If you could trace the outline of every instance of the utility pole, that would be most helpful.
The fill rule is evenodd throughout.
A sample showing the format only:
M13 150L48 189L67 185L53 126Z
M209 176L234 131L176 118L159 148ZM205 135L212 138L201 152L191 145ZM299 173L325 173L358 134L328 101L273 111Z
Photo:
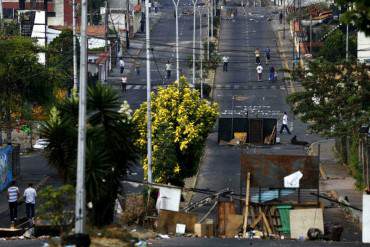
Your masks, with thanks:
M310 45L309 43L310 48L310 52L312 55L312 15L310 15Z
M108 1L106 0L105 2L105 6L104 23L105 39L105 52L109 51L108 50Z
M4 28L3 17L3 9L2 0L0 0L0 27L2 32Z
M210 0L211 2L211 36L213 42L214 32L214 0Z
M207 62L209 63L210 56L209 51L210 53L210 7L209 5L210 1L208 0L207 11Z
M87 0L81 0L81 15L80 40L81 44L80 55L80 80L79 103L78 133L77 175L76 192L75 219L75 234L85 234L86 211L85 206L86 206L85 181L85 156L86 142L85 144L86 136L86 98L87 76L87 51L88 45L86 32L87 28Z
M192 84L194 87L195 83L195 76L196 72L195 67L195 58L196 60L195 52L196 30L196 10L197 0L192 0L193 6L193 50L192 73Z
M152 122L151 115L151 88L150 55L150 35L149 14L150 16L149 10L150 4L149 0L146 0L145 4L146 32L146 57L147 89L147 152L148 168L147 175L148 179L148 183L152 183L152 139L151 120Z
M77 18L76 9L76 0L73 0L72 5L72 20L73 41L73 93L76 93L77 95L78 85L78 77L77 58L77 43L76 38L77 40L76 33Z
M130 46L129 35L129 31L130 25L129 25L130 20L129 13L129 0L126 0L126 22L125 20L126 28L126 47L128 50Z
M347 23L346 28L346 60L348 63L349 57L349 26Z
M179 27L178 20L178 7L180 0L172 0L175 8L176 22L176 76L178 83L179 81L179 76L180 78L179 71L179 33L178 35L179 31L178 25Z
M199 41L200 51L200 78L201 94L201 98L203 98L203 68L202 64L203 60L202 37L202 8L199 8L200 22L200 38L199 36L200 42Z
M285 35L286 31L286 26L285 28L286 22L286 8L285 1L287 0L283 0L283 39L285 39L286 33Z

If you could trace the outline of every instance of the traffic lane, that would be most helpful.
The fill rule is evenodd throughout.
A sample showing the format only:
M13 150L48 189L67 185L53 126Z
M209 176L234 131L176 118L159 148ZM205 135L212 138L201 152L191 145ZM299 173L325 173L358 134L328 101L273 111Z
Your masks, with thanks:
M236 147L224 146L218 145L217 140L217 133L211 133L207 139L205 151L204 155L207 159L203 159L203 162L199 169L197 180L196 188L203 189L207 189L217 191L225 188L229 188L235 192L239 191L240 163L240 149ZM192 201L196 201L204 197L204 195L200 194L195 194L192 199Z
M358 242L335 242L313 241L284 240L260 240L256 239L252 240L241 239L231 238L192 238L177 237L169 239L149 240L149 241L153 247L159 247L182 246L193 247L197 246L208 247L230 247L228 246L239 247L251 246L258 247L294 247L298 246L307 247L315 247L320 246L324 247L328 246L333 247L343 247L352 246L354 247L369 246L369 244L365 244Z

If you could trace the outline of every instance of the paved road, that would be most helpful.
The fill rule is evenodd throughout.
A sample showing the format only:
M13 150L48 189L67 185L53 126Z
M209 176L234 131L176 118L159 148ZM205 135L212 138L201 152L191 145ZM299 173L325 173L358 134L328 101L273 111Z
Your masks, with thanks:
M336 247L354 246L352 247L365 246L369 246L368 244L364 244L357 242L331 242L311 241L307 241L271 240L244 240L234 239L204 238L171 238L173 239L160 240L156 240L150 241L153 247L159 247L182 246L193 247L197 246L208 247L227 247L231 246L236 247L244 247L248 246L259 247L293 247L297 246L308 247L323 247L327 246Z
M30 182L36 185L46 176L50 177L47 181L46 185L61 185L62 181L58 176L56 170L49 166L47 160L43 156L41 152L34 152L34 153L22 156L21 155L20 162L20 177L17 178L17 181L21 194L23 194L23 192L27 187ZM0 196L0 227L8 227L10 224L8 204L6 196L6 191L3 191ZM21 204L18 208L18 218L25 217L25 205Z
M172 0L162 0L158 15L153 13L150 21L156 23L152 25L151 36L151 46L153 50L151 54L151 73L152 89L156 90L158 86L166 85L176 80L176 54L175 29L174 6ZM138 33L132 43L143 48L138 54L134 54L129 49L128 53L124 53L125 62L131 63L135 60L141 63L141 72L139 76L131 69L123 74L128 78L127 92L123 93L123 99L127 100L133 109L136 109L142 102L146 100L146 64L145 35ZM191 0L180 1L179 10L179 52L180 68L183 74L188 78L192 78L191 70L187 66L187 58L192 55L193 37L193 16L184 13L192 9L192 4ZM111 85L120 90L121 76L116 68L111 75L111 79L107 82ZM165 63L169 60L172 66L172 74L170 79L166 79ZM197 17L196 40L197 53L199 51L199 14ZM206 31L207 27L205 22L203 22L203 39L205 40Z
M294 127L292 131L298 138L308 141L316 140L317 136L306 134L306 126L294 118L293 114L289 112L289 107L286 102L287 89L284 81L280 80L273 82L269 81L267 76L268 66L274 66L278 71L282 66L282 62L277 52L275 36L267 19L271 14L264 8L258 7L249 7L243 8L237 7L237 16L233 21L225 18L222 21L221 36L219 50L222 55L230 56L229 72L224 72L218 67L213 95L215 100L220 104L220 116L231 117L232 96L240 96L241 101L235 101L235 115L241 115L244 110L248 111L249 116L268 117L277 118L280 125L283 111L287 111ZM206 188L217 190L228 187L237 192L239 191L240 149L236 147L223 146L217 145L217 134L213 133L208 137L204 158L200 170L197 183L197 188ZM269 148L257 148L248 151L274 153L303 154L304 148L287 144L292 137L284 133L281 138L283 144L273 146ZM255 57L254 51L257 47L261 50L262 65L264 65L263 81L257 81ZM271 51L271 59L270 64L266 65L262 51L269 47ZM194 196L195 201L200 196Z

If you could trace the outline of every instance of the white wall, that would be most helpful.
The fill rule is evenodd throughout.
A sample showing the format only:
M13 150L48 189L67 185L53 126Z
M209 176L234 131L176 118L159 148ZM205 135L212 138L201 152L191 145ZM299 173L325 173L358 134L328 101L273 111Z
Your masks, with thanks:
M363 63L365 62L370 63L370 37L366 37L364 33L362 32L358 32L357 35L357 51L358 49L357 55L359 62Z
M55 17L48 17L48 25L57 26L63 26L64 24L64 0L54 0L54 10L56 14Z

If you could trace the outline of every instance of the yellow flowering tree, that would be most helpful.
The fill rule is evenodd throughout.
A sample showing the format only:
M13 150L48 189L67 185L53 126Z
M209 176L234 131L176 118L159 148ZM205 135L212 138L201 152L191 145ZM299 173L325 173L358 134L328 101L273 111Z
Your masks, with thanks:
M180 83L176 82L165 88L159 88L157 93L152 93L152 100L151 104L152 112L152 145L153 149L152 164L153 178L155 182L162 183L170 183L174 185L183 185L183 179L192 176L196 173L198 166L204 147L207 136L212 129L218 115L218 107L216 103L211 103L205 99L201 99L198 91L190 87L185 78L181 76ZM133 119L138 129L140 136L136 143L145 156L147 147L147 120L146 113L147 105L145 101L134 113ZM144 170L147 171L147 160L145 157L143 164Z

